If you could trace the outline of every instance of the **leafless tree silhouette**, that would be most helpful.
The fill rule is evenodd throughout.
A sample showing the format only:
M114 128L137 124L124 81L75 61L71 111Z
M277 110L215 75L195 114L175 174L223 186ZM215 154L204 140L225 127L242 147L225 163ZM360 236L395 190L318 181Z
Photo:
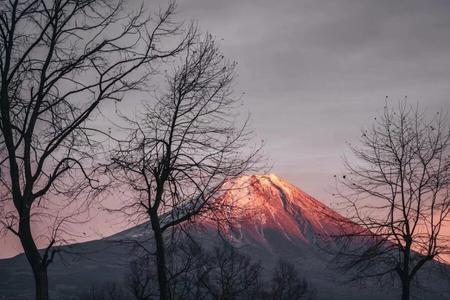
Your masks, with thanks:
M210 249L203 248L197 243L190 240L184 239L181 244L179 240L177 245L168 251L167 267L169 292L168 298L172 300L193 299L260 299L264 296L261 278L261 267L259 263L253 261L247 256L241 253L230 244L223 242ZM159 291L152 286L152 279L156 281L157 275L154 268L155 262L144 257L133 263L125 284L130 287L137 300L156 299Z
M171 272L169 283L170 287L170 299L174 300L189 299L250 299L285 300L313 299L314 291L305 279L301 277L293 265L287 262L280 260L271 273L270 279L266 281L262 278L264 272L270 275L269 270L264 270L260 264L241 252L230 244L223 241L211 249L206 249L195 243L185 243L180 247L174 248L174 252L169 261ZM150 277L156 279L156 275L148 265L148 261L134 264L129 277L133 279L126 284L133 287L139 286L140 295L145 294L147 298L143 297L136 297L136 299L152 299L155 289L152 290Z
M126 2L119 0L12 0L0 2L0 139L1 197L0 201L1 225L19 238L34 274L36 289L36 299L48 300L48 288L47 267L52 262L55 252L53 247L62 241L57 239L57 232L63 230L70 218L62 211L78 214L80 207L73 207L73 201L86 188L98 188L101 182L92 176L93 148L98 146L94 138L98 129L88 126L103 101L120 101L127 92L140 89L154 72L157 63L180 52L192 36L188 31L181 34L181 27L171 20L176 5L171 1L166 9L161 10L156 14L146 14L143 7L133 12L125 9ZM40 253L36 244L36 224L33 220L50 225L47 247ZM168 38L171 43L162 43Z
M342 185L338 194L345 199L346 208L351 218L352 226L346 226L349 230L340 236L344 242L338 257L344 268L355 270L356 278L398 276L402 286L402 299L409 299L411 283L423 266L434 259L438 260L449 251L449 240L442 229L450 211L449 189L450 185L450 139L449 126L446 116L439 112L431 119L427 119L424 111L409 105L406 100L399 103L398 109L393 109L387 106L371 128L362 132L361 146L350 146L356 161L345 160L347 171L341 181Z
M223 245L217 246L212 250L209 259L210 270L206 279L202 283L206 289L210 299L251 299L258 298L258 294L261 292L260 277L262 269L260 264L252 261L249 257L241 253L231 245L224 243Z
M169 292L168 298L172 300L191 299L206 299L207 293L202 283L208 275L210 269L207 252L197 243L187 238L180 237L175 243L171 243L166 252L167 258L167 268ZM142 248L137 248L133 254L136 258L130 265L130 269L125 279L125 285L131 292L135 299L140 300L155 299L159 298L158 277L155 262L146 251L140 251Z
M187 46L180 64L171 75L167 74L167 91L158 95L156 103L145 104L140 113L134 119L126 118L132 129L128 140L119 144L119 149L112 155L112 162L109 168L116 179L125 184L132 190L131 202L127 202L120 210L132 216L142 216L150 221L151 227L156 244L156 258L161 299L168 299L168 286L165 243L163 232L198 216L223 214L225 207L217 200L225 182L254 168L259 156L259 147L246 150L251 133L245 120L240 128L234 125L239 121L234 110L238 101L232 96L232 86L235 64L226 61L212 37L208 35L203 38L199 37Z
M145 254L144 256L138 257L130 263L130 269L126 277L125 281L125 285L136 300L143 300L156 299L158 296L157 277L154 271L154 266Z
M117 283L110 282L104 284L100 286L92 285L88 291L82 293L77 299L80 300L120 300L131 299L130 295L127 292L121 285ZM138 297L136 300L140 300ZM149 299L151 298L146 298Z
M293 265L285 261L280 260L277 265L273 273L271 282L270 295L269 299L291 300L295 300L311 298L314 294L306 279L302 278L299 273Z
M269 268L264 270L260 262L256 262L226 241L222 240L203 248L198 242L186 237L180 237L175 247L172 243L167 252L167 268L168 272L169 300L249 300L253 299L270 300L289 300L312 299L315 295L314 291L304 278L303 279L293 265L281 260L277 263L273 271ZM159 298L156 262L147 258L148 252L142 251L134 254L137 258L131 263L123 284L115 284L93 285L89 291L75 299L114 300L114 295L120 294L125 299L150 300ZM266 281L264 274L268 276Z

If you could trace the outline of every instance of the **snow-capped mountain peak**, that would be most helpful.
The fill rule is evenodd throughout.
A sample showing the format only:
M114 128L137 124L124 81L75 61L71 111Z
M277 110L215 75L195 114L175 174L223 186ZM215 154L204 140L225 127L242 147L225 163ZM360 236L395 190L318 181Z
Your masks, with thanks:
M238 239L244 235L243 230L253 238L259 241L266 241L265 231L277 231L290 240L299 239L305 242L314 242L318 236L324 236L339 229L338 220L342 220L341 216L320 202L287 181L273 174L265 175L252 175L240 177L230 182L222 198L226 202L237 208L240 215L240 219L234 231L238 230L239 234L234 236Z

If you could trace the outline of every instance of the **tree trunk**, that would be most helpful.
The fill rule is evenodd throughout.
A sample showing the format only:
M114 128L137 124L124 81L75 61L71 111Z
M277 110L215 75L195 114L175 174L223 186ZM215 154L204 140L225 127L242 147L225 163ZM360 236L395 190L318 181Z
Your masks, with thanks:
M404 279L403 281L402 279L402 300L409 300L410 298L410 281L408 279Z
M153 215L151 218L152 229L154 234L156 246L156 259L158 276L158 280L160 296L160 300L169 300L168 280L167 279L166 268L165 245L158 217Z
M411 280L410 273L410 268L411 246L411 240L410 236L406 236L408 237L405 237L406 242L404 255L403 260L403 275L401 279L402 285L402 300L409 300L410 298L410 284Z
M19 233L20 240L25 254L30 265L32 269L35 281L35 300L49 300L48 285L47 268L44 264L41 257L36 245L34 241L31 233L29 212L26 212L20 216Z
M49 298L48 289L48 285L47 268L43 267L38 269L37 272L33 271L34 272L35 280L35 284L36 300L48 300Z

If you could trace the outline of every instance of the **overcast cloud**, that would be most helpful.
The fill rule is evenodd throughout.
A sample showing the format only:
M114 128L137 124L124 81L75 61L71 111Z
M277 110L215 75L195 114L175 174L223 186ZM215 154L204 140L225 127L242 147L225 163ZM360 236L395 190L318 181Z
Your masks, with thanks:
M311 194L328 203L332 200L330 195L333 175L341 168L346 141L352 141L358 138L361 127L370 124L377 111L383 108L386 95L392 103L407 96L413 103L417 102L431 111L450 108L450 1L352 0L292 0L276 1L226 0L186 0L179 2L180 17L187 19L196 19L202 29L210 32L218 38L227 57L239 61L237 92L244 92L245 109L251 111L254 126L259 136L266 141L266 152L272 159L274 172L288 179Z

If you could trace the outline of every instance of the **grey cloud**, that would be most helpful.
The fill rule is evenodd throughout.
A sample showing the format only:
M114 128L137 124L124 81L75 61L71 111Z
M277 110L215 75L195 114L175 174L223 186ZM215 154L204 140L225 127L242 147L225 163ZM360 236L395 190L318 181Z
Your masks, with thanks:
M258 0L179 0L180 17L186 19L197 19L201 28L210 32L218 38L226 55L239 63L238 93L245 91L245 109L251 111L257 133L267 141L267 151L274 163L274 172L284 175L310 192L327 200L330 195L324 191L326 185L331 183L332 174L339 171L346 141L358 139L360 128L370 124L370 119L384 106L386 94L393 102L406 96L433 110L449 108L450 85L450 2L443 0L288 0L280 1Z

